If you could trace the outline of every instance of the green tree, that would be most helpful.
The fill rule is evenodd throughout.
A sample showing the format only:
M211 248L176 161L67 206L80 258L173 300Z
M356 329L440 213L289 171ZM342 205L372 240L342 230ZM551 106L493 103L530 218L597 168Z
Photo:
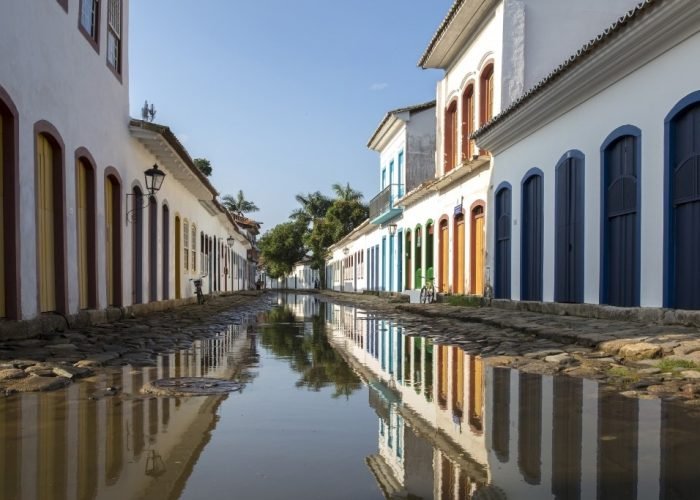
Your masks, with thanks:
M261 257L268 274L271 278L277 278L286 276L292 271L294 264L303 258L306 254L306 250L304 244L304 237L306 230L306 226L298 222L286 222L278 225L269 230L258 242L261 253Z
M211 176L212 172L212 168L211 164L209 160L205 158L195 158L193 161L196 167L207 177Z
M246 199L242 190L239 190L235 198L229 194L222 197L222 204L231 212L242 216L243 215L249 212L254 212L259 210L255 203Z
M304 195L299 193L295 197L301 207L293 211L290 216L291 219L303 222L307 225L313 224L314 221L324 217L333 202L319 191Z
M351 188L348 182L344 187L340 184L336 183L332 185L332 189L336 195L338 200L349 201L353 201L360 202L363 197L362 193Z

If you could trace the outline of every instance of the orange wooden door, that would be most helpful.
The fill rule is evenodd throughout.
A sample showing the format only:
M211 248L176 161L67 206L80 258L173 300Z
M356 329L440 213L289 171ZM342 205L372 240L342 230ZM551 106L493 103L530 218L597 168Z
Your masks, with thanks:
M440 271L440 280L439 287L440 291L444 293L448 292L449 274L449 262L448 229L447 223L443 222L440 227L440 237L439 242L440 248L439 252L440 260L439 265Z
M457 294L465 294L465 230L464 217L462 217L456 221L455 240L455 254L454 258L455 262L454 271L454 275L453 292Z
M37 209L37 240L39 284L39 312L56 311L56 272L54 259L55 253L55 234L54 171L54 154L52 146L44 135L40 134L37 138L37 195L36 199Z
M483 294L484 284L484 246L485 242L484 227L484 216L483 207L479 206L472 211L472 241L471 264L471 293L477 295Z

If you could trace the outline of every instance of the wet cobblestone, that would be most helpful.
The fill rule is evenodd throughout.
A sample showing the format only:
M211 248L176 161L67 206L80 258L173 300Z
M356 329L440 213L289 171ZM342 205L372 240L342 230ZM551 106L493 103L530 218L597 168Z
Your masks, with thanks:
M100 370L128 364L134 366L153 366L158 354L173 352L188 348L195 340L210 337L220 333L232 324L239 324L246 318L271 308L270 295L255 293L237 293L231 295L209 298L204 305L192 304L164 312L152 313L146 316L126 319L115 322L68 330L30 339L8 340L0 343L0 390L6 393L53 390L64 387L74 379L92 375Z

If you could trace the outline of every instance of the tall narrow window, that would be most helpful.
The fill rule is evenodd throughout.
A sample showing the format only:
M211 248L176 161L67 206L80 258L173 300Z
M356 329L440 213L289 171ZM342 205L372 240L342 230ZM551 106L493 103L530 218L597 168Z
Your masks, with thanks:
M447 173L456 167L457 163L457 155L458 151L457 144L457 102L453 101L448 107L445 114L445 126L444 135L445 139L444 150L444 172Z
M398 178L397 182L398 186L398 197L402 197L404 193L404 180L403 182L404 174L404 151L400 151L398 157Z
M493 109L494 88L493 73L494 69L492 63L485 67L481 75L480 82L480 125L485 124L493 118Z
M99 0L80 0L79 26L84 35L92 42L96 44L98 39L99 19Z
M122 65L121 40L122 6L121 0L108 0L107 39L107 61L109 65L117 74L121 74Z
M189 268L189 238L190 234L189 229L189 222L185 219L183 223L183 255L184 269L187 271Z
M461 140L462 154L462 160L469 160L474 153L473 141L469 137L474 131L474 85L469 83L462 97L462 136Z

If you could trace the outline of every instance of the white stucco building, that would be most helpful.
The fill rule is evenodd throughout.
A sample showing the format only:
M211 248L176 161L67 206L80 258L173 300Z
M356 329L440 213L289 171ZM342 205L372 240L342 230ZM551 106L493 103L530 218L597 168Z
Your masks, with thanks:
M333 254L330 264L340 270L345 279L336 278L327 286L358 291L364 288L387 291L416 290L431 282L442 293L481 295L492 280L486 246L486 219L489 215L489 194L493 164L488 148L477 148L470 136L522 95L523 91L539 81L565 57L631 6L636 0L569 2L549 0L485 0L478 2L456 0L421 57L418 65L424 69L441 69L445 74L437 85L433 120L435 124L434 172L417 185L399 189L400 179L391 176L391 160L401 145L401 135L389 119L394 112L390 112L370 140L369 147L379 152L383 178L398 185L389 189L383 184L381 210L371 211L370 221L381 225L383 233L369 242L365 233L351 234L331 249ZM359 251L364 251L365 280L355 283ZM356 238L362 235L367 239L362 244Z
M231 290L244 285L233 279L234 269L250 270L248 251L253 249L254 239L216 201L217 192L195 166L190 156L167 127L129 118L128 0L53 0L3 3L0 10L0 166L2 170L3 226L0 316L12 319L31 319L46 311L71 316L81 311L191 297L194 289L191 279L204 277L205 292ZM156 163L166 178L152 200L143 173Z
M698 152L700 148L700 77L696 62L700 47L700 6L694 1L643 1L564 62L494 120L476 133L478 145L493 152L495 164L488 198L496 209L489 221L489 264L494 267L495 296L506 299L700 309L700 267L697 263L700 252L700 200Z

